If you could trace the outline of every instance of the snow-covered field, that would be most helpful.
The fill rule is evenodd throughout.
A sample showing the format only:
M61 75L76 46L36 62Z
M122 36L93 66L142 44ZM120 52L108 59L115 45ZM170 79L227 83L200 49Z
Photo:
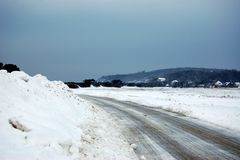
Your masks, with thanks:
M154 107L159 107L166 110L180 113L180 114L196 118L213 123L214 124L237 131L240 131L240 89L217 89L191 88L187 88L183 89L179 88L136 88L124 87L120 89L116 88L102 88L104 87L97 88L91 87L93 88L82 88L75 90L75 94L83 94L104 97L108 97L120 100L126 101L130 101L141 104Z
M0 72L0 160L31 160L36 159L40 160L67 159L71 160L86 159L117 159L121 160L136 159L135 154L118 129L118 127L110 116L106 112L99 108L93 106L73 93L66 85L59 81L48 81L46 77L39 75L31 77L23 72L16 72L8 73L2 70Z

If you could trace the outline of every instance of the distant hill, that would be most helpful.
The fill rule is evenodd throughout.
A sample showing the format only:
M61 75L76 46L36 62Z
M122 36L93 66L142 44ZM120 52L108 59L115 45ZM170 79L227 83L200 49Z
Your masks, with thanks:
M240 71L234 70L219 69L197 68L174 68L170 69L163 69L146 72L144 71L136 73L126 74L120 74L114 75L104 76L98 79L98 81L103 82L115 80L120 80L126 83L150 83L156 81L165 81L166 83L170 83L174 80L176 80L179 82L193 82L199 84L213 83L217 81L226 82L239 82L240 80Z

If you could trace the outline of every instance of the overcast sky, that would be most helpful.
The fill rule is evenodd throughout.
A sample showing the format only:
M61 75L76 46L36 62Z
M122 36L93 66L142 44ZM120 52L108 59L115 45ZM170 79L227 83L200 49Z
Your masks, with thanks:
M176 67L206 67L217 68L240 69L240 0L40 0L0 0L0 60L4 63L15 63L23 70L32 75L39 73L46 75L51 80L77 81L87 78L98 78L103 75L122 73L126 73Z

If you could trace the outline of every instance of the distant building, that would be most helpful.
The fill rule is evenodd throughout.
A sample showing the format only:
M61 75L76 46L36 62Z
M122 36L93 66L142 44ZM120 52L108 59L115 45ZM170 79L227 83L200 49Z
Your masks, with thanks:
M179 81L178 80L174 80L171 82L171 86L174 87L178 87L179 85Z
M236 85L232 82L225 82L223 85L223 87L230 88L234 88L235 86Z
M159 76L158 81L162 82L166 81L166 78L162 78L160 77Z
M218 87L222 87L222 85L223 85L221 81L217 81L215 84L215 87L220 88Z
M235 82L235 86L239 88L240 88L240 82Z

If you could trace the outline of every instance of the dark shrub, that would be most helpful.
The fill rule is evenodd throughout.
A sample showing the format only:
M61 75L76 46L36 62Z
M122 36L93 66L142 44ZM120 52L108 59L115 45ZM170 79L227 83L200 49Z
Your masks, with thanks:
M0 62L0 71L2 69L3 65L4 64Z
M70 88L75 89L80 87L75 83L73 82L66 82L65 84Z
M78 83L80 87L84 88L92 86L89 84L87 84L83 82L82 83Z
M20 70L16 65L12 64L6 64L4 65L3 65L1 69L6 70L8 71L6 72L12 73L10 72L16 71L20 71Z
M120 80L112 80L111 84L112 82L112 87L116 87L119 88L123 86L123 82Z
M83 82L86 84L91 86L92 84L96 82L94 79L85 79Z
M92 85L95 87L100 87L100 83L98 82L94 82Z
M100 84L104 87L112 87L112 83L110 82L103 82Z
M86 79L81 83L79 83L79 86L82 87L90 87L90 86L95 84L97 82L93 79Z
M132 87L136 86L136 83L127 83L126 86Z

